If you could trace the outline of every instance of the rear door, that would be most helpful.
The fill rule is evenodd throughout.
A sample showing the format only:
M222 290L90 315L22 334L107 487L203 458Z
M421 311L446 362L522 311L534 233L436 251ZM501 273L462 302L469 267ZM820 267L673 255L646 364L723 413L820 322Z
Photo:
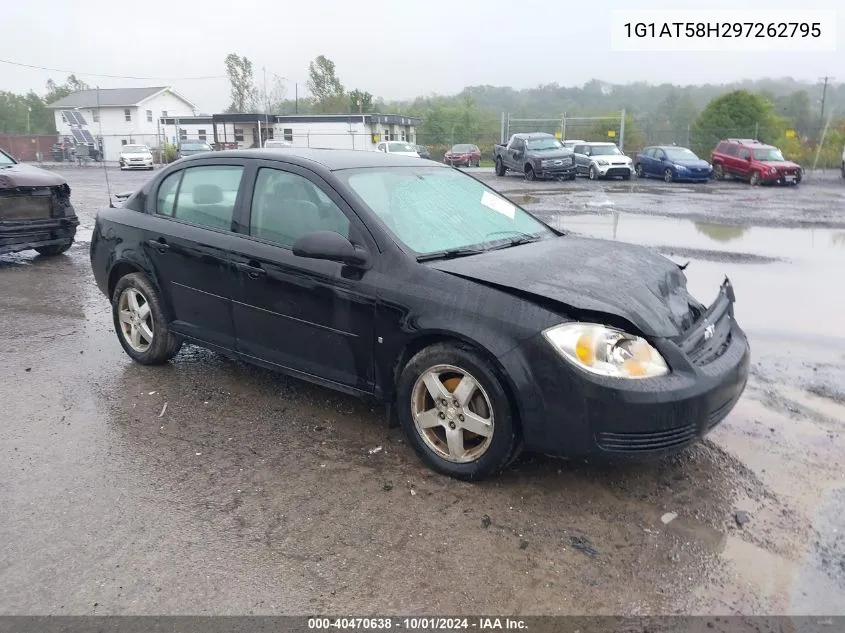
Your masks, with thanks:
M585 174L588 172L589 164L589 158L586 154L588 146L584 145L576 145L574 149L574 155L576 166L576 173Z
M658 176L662 176L664 170L666 166L666 155L664 149L657 148L653 150L652 158L649 160L650 166L650 174Z
M737 151L736 158L733 159L734 165L733 169L735 174L736 174L743 178L750 178L750 155L751 157L750 149L743 147L739 147Z
M231 311L231 300L234 277L228 254L233 242L235 213L240 206L246 169L245 161L217 159L194 163L169 175L160 183L152 201L152 220L143 231L142 247L151 263L174 318L172 328L176 332L227 350L234 348L234 332Z
M315 231L325 230L334 231L365 247L375 256L379 251L359 219L340 196L317 175L304 168L269 161L258 163L256 174L247 191L243 222L247 235L240 237L231 255L236 271L233 316L238 351L251 359L316 377L358 391L371 393L374 385L373 345L375 290L369 283L372 276L365 271L334 262L293 256L292 247L298 238Z

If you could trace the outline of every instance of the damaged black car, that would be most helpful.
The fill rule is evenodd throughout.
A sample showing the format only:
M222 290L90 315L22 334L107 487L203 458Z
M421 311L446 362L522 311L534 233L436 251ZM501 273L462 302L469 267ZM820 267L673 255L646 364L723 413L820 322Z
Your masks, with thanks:
M644 458L677 451L701 439L729 414L746 386L750 354L747 338L734 318L734 290L726 278L708 307L689 295L682 268L645 247L581 237L554 229L468 174L419 159L375 152L299 149L295 151L229 151L183 159L163 170L119 207L99 214L91 243L91 263L98 286L110 300L117 337L127 354L144 365L168 362L186 342L388 405L389 420L397 418L421 459L437 472L472 481L502 470L524 449L576 458Z
M79 222L70 200L70 189L65 179L48 171L18 162L4 151L0 150L0 254L22 251L32 249L45 256L57 255L68 250L73 243Z

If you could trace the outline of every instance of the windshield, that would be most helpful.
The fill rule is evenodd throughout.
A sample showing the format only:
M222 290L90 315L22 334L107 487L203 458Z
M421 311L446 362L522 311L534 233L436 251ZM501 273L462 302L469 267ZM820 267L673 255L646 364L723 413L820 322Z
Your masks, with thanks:
M761 161L767 161L778 162L786 160L781 152L781 151L775 148L754 150L754 159Z
M469 153L475 151L475 147L471 145L467 144L459 144L453 146L451 151L454 153Z
M564 148L562 144L557 138L541 138L539 139L532 139L527 141L527 149L534 151L544 151Z
M210 146L206 143L184 143L180 146L182 150L210 150Z
M0 150L0 165L5 166L16 164L16 161L13 159L2 150Z
M388 142L388 152L416 152L416 148L408 143L402 142Z
M623 153L614 145L596 145L591 147L592 152L590 153L593 155L619 155Z
M150 151L148 147L139 145L127 145L122 148L121 152L127 154L138 153L147 153Z
M664 150L669 160L699 160L696 154L690 150L685 148L668 148Z
M472 247L481 249L500 245L525 234L538 237L547 237L555 235L551 230L520 208L507 201L482 183L458 171L434 167L389 168L344 170L335 172L387 226L400 242L417 254L427 254L451 249Z

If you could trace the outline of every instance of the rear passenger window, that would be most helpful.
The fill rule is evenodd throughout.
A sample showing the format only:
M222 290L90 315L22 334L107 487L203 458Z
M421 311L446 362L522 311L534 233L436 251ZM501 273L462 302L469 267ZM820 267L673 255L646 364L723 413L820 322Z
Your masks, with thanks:
M237 166L210 165L185 169L182 173L182 179L175 196L175 210L168 214L180 220L207 227L227 231L231 230L236 201L243 173L243 167ZM159 198L162 190L172 176L165 181L160 189ZM159 210L168 208L166 203L163 207L159 201Z
M728 145L725 149L724 153L728 155L733 156L737 155L737 149L738 149L736 145Z
M250 235L273 242L281 246L290 247L301 237L315 231L333 231L349 239L350 224L347 217L335 203L311 181L299 175L271 168L263 168L258 171L251 207L250 222Z

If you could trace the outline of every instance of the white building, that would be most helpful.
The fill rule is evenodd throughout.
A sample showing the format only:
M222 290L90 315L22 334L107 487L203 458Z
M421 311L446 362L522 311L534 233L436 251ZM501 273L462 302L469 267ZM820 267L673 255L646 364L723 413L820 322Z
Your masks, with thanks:
M292 143L296 147L374 150L377 143L386 140L399 140L416 143L417 129L422 120L416 118L393 114L270 115L237 113L190 117L162 117L159 123L166 142L175 144L179 140L203 140L223 148L242 148L260 147L267 138L282 139Z
M168 86L139 88L86 90L74 93L47 106L54 110L56 129L63 140L80 142L89 141L100 145L106 160L117 160L122 145L137 143L156 147L162 135L159 122L162 117L193 117L197 112L197 106Z

